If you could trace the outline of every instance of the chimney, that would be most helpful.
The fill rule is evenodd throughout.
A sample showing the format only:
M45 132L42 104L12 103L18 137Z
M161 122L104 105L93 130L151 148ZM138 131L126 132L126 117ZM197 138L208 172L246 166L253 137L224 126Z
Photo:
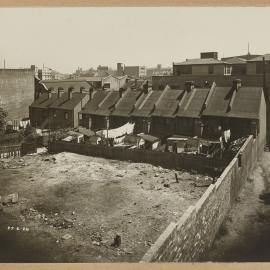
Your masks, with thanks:
M233 82L233 90L239 91L237 90L242 86L242 82L241 79L234 79Z
M59 88L61 89L58 89L58 98L62 98L60 97L62 96L64 92L63 89Z
M190 91L193 89L194 89L194 81L186 81L185 84L185 90L189 92Z
M143 84L143 90L146 95L148 92L148 80L146 80Z
M119 97L122 98L124 90L125 89L121 88L119 90Z
M89 100L92 100L93 94L93 88L90 88L89 91Z
M73 93L73 88L70 88L68 91L68 98L69 100L72 99Z

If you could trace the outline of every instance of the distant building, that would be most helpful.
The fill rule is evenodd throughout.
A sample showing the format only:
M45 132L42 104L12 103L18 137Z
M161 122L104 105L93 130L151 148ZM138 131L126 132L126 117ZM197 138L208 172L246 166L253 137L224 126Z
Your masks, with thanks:
M217 53L209 52L211 53L201 53L201 58L197 59L187 59L183 62L173 63L173 75L177 76L188 75L231 75L232 68L230 64L224 61L218 60L217 57ZM212 58L204 58L207 56L212 56Z
M33 67L35 70L35 77L39 78L41 80L61 80L67 78L68 75L64 74L61 73L57 71L47 67L44 67L44 66L40 69L36 66L33 65Z
M144 66L125 66L124 69L124 74L132 77L139 78L145 77L147 76L146 67Z
M124 74L124 64L122 63L117 63L117 73L116 71L117 76L123 76Z
M163 68L160 63L159 65L158 63L157 67L153 68L148 68L146 69L146 73L147 77L156 76L161 76L172 75L172 69L171 67L167 67Z
M115 76L109 75L109 76L102 78L102 85L103 89L110 89L117 90L117 91L122 88L124 88L127 82L128 77L126 76Z

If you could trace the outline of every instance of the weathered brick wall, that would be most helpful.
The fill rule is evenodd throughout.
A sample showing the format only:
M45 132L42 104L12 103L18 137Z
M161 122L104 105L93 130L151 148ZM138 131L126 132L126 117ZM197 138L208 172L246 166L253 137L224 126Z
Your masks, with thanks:
M8 112L8 119L21 119L29 115L28 109L34 98L35 85L34 76L34 70L28 69L0 69L0 97L6 108Z
M141 262L190 262L199 260L211 246L217 232L225 217L236 199L243 184L256 163L257 157L257 141L250 136L240 150L236 156L226 168L215 184L211 184L195 206L190 206L177 223L171 223L151 248L146 253Z

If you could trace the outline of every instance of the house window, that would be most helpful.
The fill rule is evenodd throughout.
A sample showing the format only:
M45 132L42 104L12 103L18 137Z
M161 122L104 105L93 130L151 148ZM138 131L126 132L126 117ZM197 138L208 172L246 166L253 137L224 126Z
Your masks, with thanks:
M66 111L64 114L64 119L67 120L68 118L68 113Z
M110 87L110 83L104 83L103 87L106 89L109 89Z
M227 65L225 65L224 70L224 75L231 75L231 70L232 70L231 66Z
M79 116L79 120L82 120L83 116L80 112Z
M54 111L53 116L55 119L57 115L56 116L56 112L55 113Z

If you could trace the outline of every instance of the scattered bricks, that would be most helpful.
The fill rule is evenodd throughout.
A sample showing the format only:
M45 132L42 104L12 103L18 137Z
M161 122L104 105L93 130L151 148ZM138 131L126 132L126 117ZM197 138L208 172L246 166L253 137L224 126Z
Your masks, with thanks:
M10 194L5 197L4 198L2 202L4 206L5 205L6 205L10 203L14 204L18 203L19 198L18 197L18 193L12 193L14 194Z

